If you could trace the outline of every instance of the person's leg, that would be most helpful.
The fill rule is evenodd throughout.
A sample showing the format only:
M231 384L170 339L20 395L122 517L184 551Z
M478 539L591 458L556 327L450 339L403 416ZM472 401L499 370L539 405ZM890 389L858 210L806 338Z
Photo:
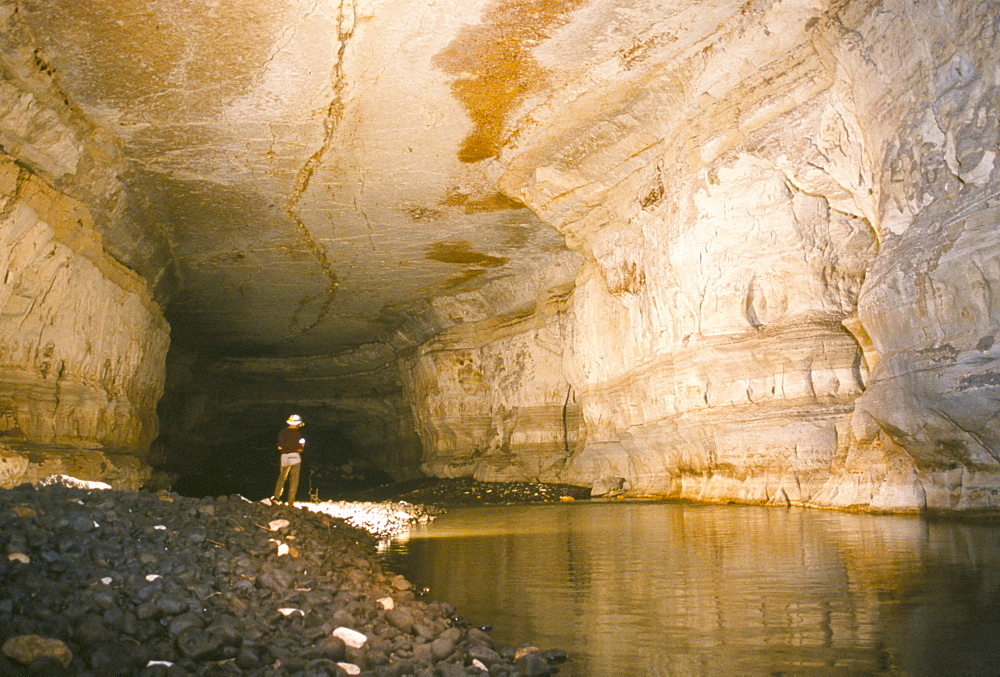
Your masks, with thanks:
M300 476L301 463L297 463L289 466L290 470L289 476L290 478L290 482L288 498L288 504L293 505L296 499L297 492Z
M272 498L273 502L278 502L280 499L284 489L285 482L289 475L290 466L281 466L279 474Z

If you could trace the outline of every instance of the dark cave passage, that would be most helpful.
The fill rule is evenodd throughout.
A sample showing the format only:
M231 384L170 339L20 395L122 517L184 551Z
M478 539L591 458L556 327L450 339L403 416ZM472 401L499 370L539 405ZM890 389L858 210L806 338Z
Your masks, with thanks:
M220 441L206 442L205 448L199 451L197 461L185 466L168 463L167 468L177 476L172 489L185 496L205 496L239 494L255 500L271 496L279 469L279 455L275 446L275 439L284 417L268 417L276 422L258 417L248 417L246 426L220 430ZM302 456L302 469L297 498L303 501L315 496L320 500L349 500L359 493L394 481L391 474L376 467L339 434L336 428L306 424L303 434L307 441L306 451ZM182 455L167 449L163 452L169 458Z

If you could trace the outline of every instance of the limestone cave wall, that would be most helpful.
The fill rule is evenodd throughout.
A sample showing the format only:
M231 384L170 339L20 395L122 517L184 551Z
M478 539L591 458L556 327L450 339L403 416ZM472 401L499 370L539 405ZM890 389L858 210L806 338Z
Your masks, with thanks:
M428 474L447 477L474 476L483 481L554 480L570 455L581 449L583 434L581 414L572 385L568 380L562 363L568 328L567 298L556 295L523 312L499 315L457 325L420 346L412 357L403 360L402 372L408 399L416 414L417 429L424 447L421 468Z
M444 10L409 1L397 17L385 3L323 5L326 23L316 23L313 6L258 12L243 3L229 7L271 42L235 30L229 37L261 57L231 78L240 63L188 46L197 69L166 41L150 47L150 63L170 64L170 107L157 109L153 90L121 99L132 72L104 62L129 24L106 2L103 13L78 14L76 5L0 1L0 352L0 483L7 485L59 471L140 486L154 463L171 478L271 463L273 434L293 405L332 464L360 460L401 480L417 473L589 484L621 481L628 493L704 500L885 510L996 508L1000 495L1000 395L998 186L998 8L993 0L707 0L696 3L650 0L464 3L430 38L412 27ZM275 120L269 93L224 114L184 103L200 81L264 82L284 93L288 72L310 77ZM169 16L210 44L220 23L186 8ZM166 361L170 335L161 307L170 307L185 340ZM312 31L299 52L287 47L290 16ZM406 35L407 57L385 48L386 36ZM156 12L127 18L158 32ZM431 84L404 96L417 73Z
M169 339L168 328L144 281L105 253L85 207L57 191L6 155L0 158L0 246L4 275L0 291L0 349L4 358L0 370L0 441L3 457L1 480L6 487L60 472L138 486L149 473L141 460L157 432L156 404L163 389L163 364Z
M60 92L47 65L24 34L8 3L0 6L4 35L0 53L0 302L0 486L11 486L59 472L138 488L151 473L144 456L157 433L156 403L162 393L169 329L146 280L108 253L115 249L125 258L143 256L141 244L151 239L128 236L130 226L120 213L115 144L87 121ZM163 252L147 261L149 271L163 260Z
M994 508L1000 488L995 287L1000 279L997 226L997 10L991 2L795 2L702 3L663 13L626 12L610 3L594 3L534 52L547 71L549 87L523 105L500 157L502 189L558 229L584 260L574 286L555 310L546 304L516 320L483 322L441 334L404 368L428 472L589 483L619 476L630 493L707 500L891 510Z

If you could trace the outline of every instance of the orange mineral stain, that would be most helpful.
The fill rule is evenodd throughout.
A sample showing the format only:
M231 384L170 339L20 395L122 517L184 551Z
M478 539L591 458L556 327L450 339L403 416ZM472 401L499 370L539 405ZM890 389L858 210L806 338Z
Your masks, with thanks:
M532 55L532 49L550 36L553 31L567 22L567 15L584 4L586 0L500 0L485 12L482 24L465 26L450 44L435 57L435 65L447 74L456 76L451 85L454 94L463 104L475 127L463 142L458 154L459 161L473 163L496 156L504 142L507 118L511 111L530 94L547 84L546 72Z

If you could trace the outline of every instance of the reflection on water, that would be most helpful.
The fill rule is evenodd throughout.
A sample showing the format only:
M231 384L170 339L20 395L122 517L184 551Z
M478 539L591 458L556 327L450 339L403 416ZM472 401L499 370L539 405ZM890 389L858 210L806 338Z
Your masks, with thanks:
M530 642L542 648L563 648L575 659L560 674L583 675L623 675L809 673L1000 674L1000 526L931 521L913 516L869 516L813 510L658 503L589 503L457 509L411 532L407 541L394 543L386 555L388 567L457 607L458 613L476 625L492 625L494 638L508 646Z

